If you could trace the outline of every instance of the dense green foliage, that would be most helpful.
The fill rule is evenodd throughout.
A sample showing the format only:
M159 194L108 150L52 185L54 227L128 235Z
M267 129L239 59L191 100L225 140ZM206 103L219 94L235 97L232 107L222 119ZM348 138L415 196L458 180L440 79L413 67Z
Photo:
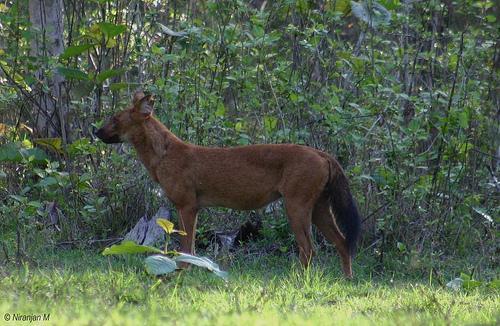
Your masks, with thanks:
M199 145L220 146L287 142L310 145L336 155L346 171L365 222L361 251L376 258L369 267L390 272L403 266L423 277L449 277L445 262L466 261L461 271L487 281L495 278L498 259L497 225L500 214L499 185L499 46L498 11L492 0L422 1L385 0L368 2L287 0L277 1L148 1L64 0L64 52L52 56L41 47L34 53L34 44L46 44L43 31L31 26L27 0L0 1L0 256L0 261L36 261L39 253L49 248L74 247L87 248L106 243L99 240L120 237L144 214L151 215L164 200L128 146L106 146L95 139L91 132L111 114L128 106L133 91L140 87L156 95L156 115L180 138ZM263 215L263 237L254 252L284 253L294 251L283 214L278 210L278 217ZM210 242L203 236L208 228L231 228L248 217L243 213L206 210L200 218L200 242ZM55 99L57 109L49 111L41 100L54 97L52 78L63 76L63 90ZM410 293L414 296L429 290L406 286L393 300ZM432 317L433 311L423 307L424 320ZM386 284L375 289L384 297ZM44 128L40 127L40 116L45 116ZM453 296L441 293L449 303ZM423 305L433 302L431 293ZM491 314L478 321L491 321Z

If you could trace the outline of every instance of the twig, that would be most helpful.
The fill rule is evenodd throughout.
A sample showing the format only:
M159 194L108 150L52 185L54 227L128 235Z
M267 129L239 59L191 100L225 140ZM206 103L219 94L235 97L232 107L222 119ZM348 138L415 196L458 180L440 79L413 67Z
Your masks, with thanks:
M5 261L8 262L10 260L9 257L7 248L4 242L2 240L2 247L5 257Z
M447 129L449 121L449 116L451 109L452 104L456 86L456 82L458 78L458 72L463 53L464 43L464 35L466 31L465 28L461 35L459 53L455 67L452 86L449 97L448 102L446 113L444 126L440 129L443 131ZM435 168L432 180L432 190L429 194L435 194L437 191L437 178L443 153L444 139L443 141L444 135L442 135L440 139L440 143L438 149L438 156L436 161Z

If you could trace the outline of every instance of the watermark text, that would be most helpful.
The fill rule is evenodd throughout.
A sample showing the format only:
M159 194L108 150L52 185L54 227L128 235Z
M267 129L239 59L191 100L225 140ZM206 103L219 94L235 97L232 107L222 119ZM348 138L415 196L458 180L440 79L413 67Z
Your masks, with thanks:
M33 322L37 322L50 321L50 313L33 314L15 313L5 313L3 317L4 317L4 321L9 322L9 321L26 322L32 323Z

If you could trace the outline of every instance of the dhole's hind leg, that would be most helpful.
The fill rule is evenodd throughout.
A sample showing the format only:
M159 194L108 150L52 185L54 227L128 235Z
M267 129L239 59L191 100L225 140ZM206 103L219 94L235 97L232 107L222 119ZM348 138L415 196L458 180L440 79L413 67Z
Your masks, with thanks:
M327 238L329 242L335 245L341 258L342 268L344 273L348 278L352 278L352 265L351 256L349 252L345 238L339 229L330 210L330 206L328 198L325 196L321 196L317 202L313 210L312 221L326 238Z
M302 205L290 200L285 199L286 211L291 229L295 236L297 244L299 248L299 260L304 267L308 267L314 255L314 253L311 236L311 222L312 208L308 208L308 205Z

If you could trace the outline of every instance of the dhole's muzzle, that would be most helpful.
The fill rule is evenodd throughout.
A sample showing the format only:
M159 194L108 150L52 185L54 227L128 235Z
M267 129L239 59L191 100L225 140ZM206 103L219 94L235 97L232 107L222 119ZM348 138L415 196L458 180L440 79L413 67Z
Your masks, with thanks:
M96 136L105 143L108 144L122 143L122 141L119 135L117 134L113 135L111 134L110 136L109 132L106 132L105 127L98 129L95 133Z

